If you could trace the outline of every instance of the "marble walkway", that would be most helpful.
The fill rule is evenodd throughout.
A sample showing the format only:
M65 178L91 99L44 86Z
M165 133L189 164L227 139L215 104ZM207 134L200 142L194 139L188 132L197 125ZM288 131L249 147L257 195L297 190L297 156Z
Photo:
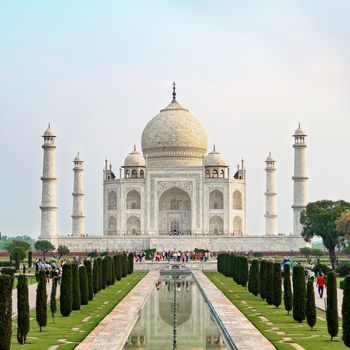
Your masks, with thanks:
M139 316L139 311L144 305L147 300L149 295L154 288L155 283L159 276L159 271L150 271L130 292L92 331L76 348L76 350L114 350L122 349Z
M325 287L324 289L323 297L321 298L320 298L318 293L318 289L315 285L315 299L316 307L324 311L325 311L326 307L326 303L327 291ZM337 293L338 313L338 317L341 318L342 318L342 308L343 294L343 290L339 288L337 288Z
M266 350L276 349L260 332L239 310L201 271L195 270L192 272L203 291L215 310L229 334L234 343L239 350L249 350L253 349Z
M29 305L30 309L34 309L36 306L36 296L37 282L36 284L32 284L28 286L29 300ZM14 288L12 292L12 316L13 318L17 317L17 288ZM47 288L47 297L48 295L47 301L49 302L50 301L51 287L52 286L51 281L50 282L46 284ZM60 288L58 284L56 292L56 297L58 298L60 294Z

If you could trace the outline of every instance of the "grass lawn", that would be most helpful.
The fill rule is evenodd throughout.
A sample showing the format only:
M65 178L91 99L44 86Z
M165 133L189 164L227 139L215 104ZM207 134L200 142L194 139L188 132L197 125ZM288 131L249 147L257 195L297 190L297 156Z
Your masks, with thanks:
M129 292L146 274L142 272L135 272L113 285L100 291L88 305L84 306L78 311L73 311L69 317L62 317L60 313L59 300L57 302L57 311L54 324L48 306L48 324L40 334L39 328L35 319L35 310L30 312L31 320L30 327L30 331L27 337L27 343L24 345L19 345L16 339L17 324L17 320L13 320L12 339L11 349L36 350L46 350L52 345L59 345L58 349L66 350L75 348L91 331Z
M341 327L340 327L338 336L335 340L331 342L327 330L326 316L325 312L317 309L317 322L313 332L305 321L301 323L295 322L292 317L292 314L288 315L284 309L283 300L281 305L277 310L274 306L270 306L258 296L254 296L242 287L237 285L231 278L227 278L217 272L209 272L205 274L240 310L266 337L278 349L285 350L289 349L291 350L296 348L291 345L291 343L298 344L308 350L335 350L348 349L343 343L341 339ZM342 325L340 320L339 325Z
M337 288L340 288L340 282L344 280L345 277L337 277Z

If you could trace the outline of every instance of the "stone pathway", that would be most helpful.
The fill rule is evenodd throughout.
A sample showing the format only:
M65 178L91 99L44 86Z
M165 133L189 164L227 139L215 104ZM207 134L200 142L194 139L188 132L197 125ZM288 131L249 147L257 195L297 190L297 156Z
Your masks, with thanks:
M29 300L29 308L33 310L36 306L36 296L37 282L36 284L32 284L28 286ZM14 288L12 292L12 316L13 318L17 317L17 288ZM47 299L48 303L50 301L51 287L52 286L51 281L50 282L46 284L47 288ZM56 292L57 299L59 297L60 293L60 287L58 284Z
M198 271L192 271L195 278L199 284L221 320L223 324L237 348L241 350L249 350L253 349L266 350L273 350L275 348L260 332L239 310L202 272L197 270Z
M150 271L125 297L89 334L75 349L78 350L109 350L122 349L128 337L139 317L139 312L146 302L155 285L155 283L159 276L159 271Z
M318 289L315 285L315 297L316 307L324 311L325 311L326 305L326 301L327 291L325 287L324 289L323 298L320 298L318 293ZM337 288L337 292L338 312L338 317L341 318L342 318L342 310L341 312L342 307L343 295L343 290L339 288Z

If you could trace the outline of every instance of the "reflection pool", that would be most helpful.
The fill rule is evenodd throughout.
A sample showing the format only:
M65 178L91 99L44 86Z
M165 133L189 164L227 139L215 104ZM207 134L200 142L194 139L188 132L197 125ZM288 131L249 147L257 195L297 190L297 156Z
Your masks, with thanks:
M140 312L140 316L129 336L124 346L124 349L152 349L156 350L161 349L228 349L225 344L224 339L206 302L201 292L191 274L184 275L175 273L173 274L161 275L144 307Z

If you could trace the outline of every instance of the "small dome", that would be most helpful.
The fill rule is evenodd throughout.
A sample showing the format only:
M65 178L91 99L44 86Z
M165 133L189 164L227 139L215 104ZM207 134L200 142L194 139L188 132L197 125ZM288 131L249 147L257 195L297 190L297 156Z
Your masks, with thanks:
M300 123L299 124L299 125L295 132L293 136L306 136L306 134L304 130L304 129L301 128Z
M74 162L83 162L83 160L79 152L78 153L76 157L75 156Z
M205 166L220 166L225 167L226 165L226 163L222 156L219 152L215 150L215 146L214 149L214 150L208 154L205 158Z
M43 136L46 137L55 137L55 133L53 128L50 127L50 123L49 126L45 131Z
M275 160L272 156L271 152L269 152L269 154L266 160L266 162L275 162Z
M126 158L124 163L124 167L144 167L145 165L145 160L141 153L139 153L134 147L134 149Z

